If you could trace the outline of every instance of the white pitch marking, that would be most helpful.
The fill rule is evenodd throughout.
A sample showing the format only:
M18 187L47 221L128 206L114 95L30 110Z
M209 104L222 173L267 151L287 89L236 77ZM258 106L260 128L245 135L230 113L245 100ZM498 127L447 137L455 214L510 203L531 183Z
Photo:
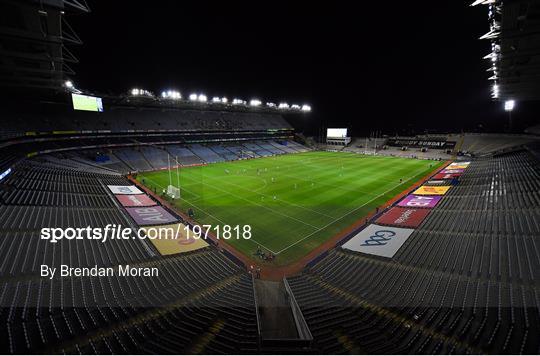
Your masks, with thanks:
M402 183L398 184L374 198L360 206L350 211L344 215L330 223L315 231L311 233L287 247L277 252L277 255L284 251L285 251L291 247L292 247L306 239L321 231L338 221L354 212L368 204L374 200L386 194L399 186L413 178L420 173L424 169L418 171L419 173L410 177Z

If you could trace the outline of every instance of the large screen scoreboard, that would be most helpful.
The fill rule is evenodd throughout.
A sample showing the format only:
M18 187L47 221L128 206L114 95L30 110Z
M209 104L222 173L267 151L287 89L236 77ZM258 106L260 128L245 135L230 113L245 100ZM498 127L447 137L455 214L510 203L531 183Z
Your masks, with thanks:
M73 108L76 110L90 111L99 112L103 112L103 108L102 99L98 97L83 95L72 93Z
M347 128L328 128L327 131L327 138L346 138L347 136Z

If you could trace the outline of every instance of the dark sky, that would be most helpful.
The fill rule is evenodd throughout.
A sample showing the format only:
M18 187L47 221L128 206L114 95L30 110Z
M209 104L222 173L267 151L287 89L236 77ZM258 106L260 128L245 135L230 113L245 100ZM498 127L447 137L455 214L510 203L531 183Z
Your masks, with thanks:
M406 129L455 130L467 129L502 130L506 117L500 103L490 102L487 62L481 58L489 52L489 42L477 39L488 30L486 7L468 7L468 1L379 1L269 2L151 1L89 1L92 13L67 18L85 44L74 51L81 61L76 67L76 84L81 88L103 92L122 93L133 87L142 87L158 93L167 88L176 88L186 96L192 92L203 92L210 96L237 96L246 100L255 97L270 101L283 101L312 104L313 114L293 121L301 131L316 133L320 126L347 126L358 135L378 129L390 133ZM522 125L528 124L528 117L517 110L513 116Z

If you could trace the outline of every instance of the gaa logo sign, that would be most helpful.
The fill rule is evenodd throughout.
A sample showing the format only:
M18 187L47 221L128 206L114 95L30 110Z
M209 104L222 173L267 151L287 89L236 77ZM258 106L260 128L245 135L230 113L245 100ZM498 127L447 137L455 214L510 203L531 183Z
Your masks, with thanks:
M371 236L363 242L360 246L382 246L387 244L396 234L394 231L386 230L378 230Z
M357 234L343 245L343 249L348 249L357 252L369 254L388 258L392 258L409 237L414 231L414 229L408 228L402 228L385 226L383 225L371 224Z

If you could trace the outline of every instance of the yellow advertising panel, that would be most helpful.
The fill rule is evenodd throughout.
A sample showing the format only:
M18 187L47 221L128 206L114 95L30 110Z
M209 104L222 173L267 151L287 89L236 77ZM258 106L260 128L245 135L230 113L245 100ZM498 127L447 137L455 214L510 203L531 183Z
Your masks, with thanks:
M450 165L445 169L464 169L468 168L468 165Z
M447 169L463 169L467 168L470 164L470 162L455 162L448 165Z
M417 195L443 195L447 193L447 191L452 187L448 186L421 186L412 194Z
M195 234L184 225L185 224L177 224L154 226L141 228L144 230L147 237L153 244L160 253L162 255L169 255L187 252L204 248L209 244L205 242L203 238L197 238Z

